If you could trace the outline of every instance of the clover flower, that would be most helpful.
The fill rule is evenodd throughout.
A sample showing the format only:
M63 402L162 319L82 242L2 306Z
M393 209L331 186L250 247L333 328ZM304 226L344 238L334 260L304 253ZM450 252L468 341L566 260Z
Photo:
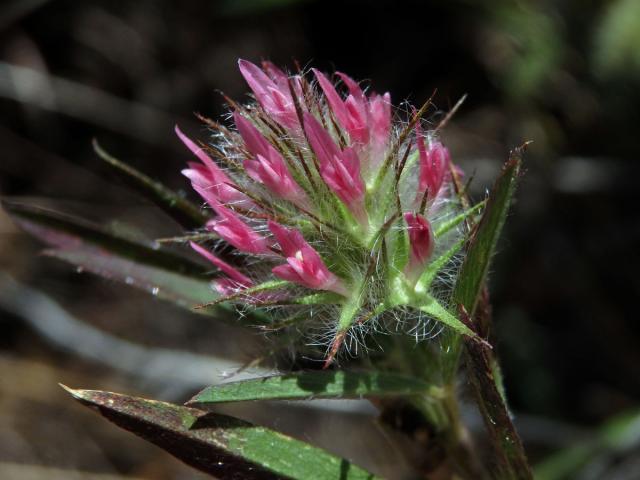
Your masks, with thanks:
M449 311L451 281L456 272L456 258L464 242L464 220L478 209L463 210L455 189L460 171L452 165L449 153L432 131L423 132L422 115L427 106L401 121L401 112L392 107L389 94L366 93L358 83L343 73L337 73L338 86L322 73L288 75L268 61L261 68L245 60L239 60L239 67L256 100L244 106L231 102L234 129L209 121L215 131L213 144L199 147L176 127L177 135L201 162L191 162L183 173L217 216L204 227L222 242L236 248L239 255L232 265L207 248L192 242L191 246L220 272L213 284L222 296L213 301L276 308L285 319L273 324L293 326L300 331L321 331L319 339L326 347L325 366L329 365L344 346L358 346L358 340L371 331L405 331L419 338L426 337L444 325L468 336L475 335ZM343 85L347 95L337 92Z

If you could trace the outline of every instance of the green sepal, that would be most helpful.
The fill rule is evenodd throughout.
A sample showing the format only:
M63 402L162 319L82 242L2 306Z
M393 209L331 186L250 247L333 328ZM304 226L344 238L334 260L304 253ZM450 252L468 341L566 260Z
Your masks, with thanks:
M477 214L485 205L487 201L482 201L477 204L463 212L450 219L446 221L441 223L434 232L435 238L438 238L457 226L466 219L472 215Z
M429 263L416 284L415 291L420 294L428 292L429 287L435 278L437 274L453 257L463 245L466 239L462 238L454 244L445 252Z
M360 309L361 301L360 288L357 293L352 296L342 307L340 313L338 325L338 332L346 332L353 324L356 320L357 315Z
M468 327L452 314L433 297L429 294L424 295L422 303L416 306L418 309L429 316L453 329L460 334L475 338L477 338L477 334Z
M389 236L390 240L389 245L389 266L390 264L389 272L393 275L402 270L408 262L410 245L407 229L403 227L404 220L402 216L397 220L400 224L400 228L389 230Z

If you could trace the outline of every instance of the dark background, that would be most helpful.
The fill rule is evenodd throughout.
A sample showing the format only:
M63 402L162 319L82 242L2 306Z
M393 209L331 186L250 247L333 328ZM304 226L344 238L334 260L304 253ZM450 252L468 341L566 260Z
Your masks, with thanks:
M640 142L640 3L635 0L493 1L197 1L28 1L4 1L0 6L0 190L3 196L52 197L58 206L104 223L125 222L150 237L177 234L180 230L145 201L105 176L90 143L95 136L108 151L195 199L179 171L189 157L172 133L175 122L194 136L205 134L191 113L197 111L215 119L224 112L221 92L242 101L248 90L236 67L238 57L257 62L264 58L293 69L295 61L327 71L337 69L368 82L377 92L390 91L394 102L423 103L437 87L435 122L465 93L468 98L443 135L454 157L474 179L473 196L481 199L511 148L532 139L525 161L526 170L491 276L497 338L509 397L534 461L590 437L611 417L637 407L640 390L640 329L637 318L640 225L637 212ZM150 478L196 478L198 474L81 410L57 386L57 382L183 401L202 377L173 385L134 366L116 365L71 343L53 320L38 327L28 312L20 314L8 307L17 297L0 304L0 472L67 479L73 470L106 474ZM216 326L124 286L79 273L67 265L38 256L40 245L22 232L0 211L0 269L4 283L12 278L51 297L79 321L97 328L110 339L125 339L154 352L161 348L234 358L238 365L252 355L254 338L234 344L238 332ZM640 452L633 441L626 450L601 450L584 469L572 472L570 478L640 478Z

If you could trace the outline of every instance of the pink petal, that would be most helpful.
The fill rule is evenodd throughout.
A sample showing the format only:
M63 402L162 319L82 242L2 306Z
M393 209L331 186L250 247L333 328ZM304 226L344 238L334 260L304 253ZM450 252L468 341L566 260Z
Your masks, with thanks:
M236 188L234 188L235 184L207 154L184 134L176 124L175 129L176 133L182 142L202 161L203 165L199 165L191 162L189 164L190 168L182 171L183 175L190 179L194 188L212 207L219 203L228 203L237 204L247 207L253 206L253 202Z
M288 80L285 82L281 75L272 71L268 72L273 75L272 79L257 66L245 60L239 59L239 66L241 73L247 82L262 107L270 115L285 128L294 129L299 128L298 122L298 118L294 102L289 89Z
M315 69L312 69L323 91L332 110L341 126L346 130L349 135L351 140L361 143L366 143L368 140L368 132L366 122L365 100L361 96L358 100L352 94L348 97L346 103L341 99L332 83L322 73Z
M361 224L368 222L363 202L364 198L365 186L360 173L360 161L354 147L347 147L343 152L338 148L328 133L311 114L304 114L304 125L308 140L320 163L320 173L325 182L350 210Z
M331 162L334 156L340 156L340 151L329 134L316 119L312 114L305 112L303 116L304 124L304 128L311 147L318 158L320 164L326 164Z
M237 112L234 112L235 123L250 153L256 156L256 160L246 159L244 163L245 169L251 178L263 184L273 192L281 197L294 203L304 208L308 208L308 200L305 193L293 178L286 165L283 157L262 135L254 125Z
M255 254L270 254L271 252L265 238L258 234L239 218L236 213L220 205L214 207L221 218L208 222L207 228L216 232L222 238L230 244L242 251Z
M287 264L282 264L284 265L277 266L272 269L272 273L279 278L288 281L299 284L306 285L299 275L291 266Z
M424 268L433 252L435 242L433 232L430 224L424 216L410 212L404 213L404 218L407 224L410 244L410 257L405 272L409 278L416 279Z
M378 95L373 96L370 100L369 109L370 107L370 113L371 133L374 143L380 145L386 145L389 140L391 125L391 110L390 97L389 93L385 93L382 97Z
M268 101L270 96L269 87L275 88L276 84L257 66L250 62L243 59L238 60L239 68L248 85L256 96L259 102Z
M345 106L348 113L349 123L345 127L349 134L351 140L356 143L365 144L369 143L369 128L367 124L367 113L365 109L365 104L358 103L352 95L349 95L345 101Z
M262 64L264 72L275 82L279 85L285 84L288 82L288 78L287 74L274 64L269 61L263 61Z
M363 105L366 103L366 98L361 88L356 81L351 78L345 74L340 72L335 72L341 79L345 84L349 90L350 94L359 102Z
M303 246L307 245L307 243L299 230L295 229L289 229L273 221L268 221L268 228L275 237L283 252L286 257L293 257Z
M218 278L213 281L214 287L219 294L223 296L228 296L237 293L239 289L243 289L244 288L235 281L229 278Z
M264 156L269 156L269 150L272 146L263 136L259 131L250 121L243 117L240 113L236 111L233 114L234 121L238 130L248 149L254 155L260 154Z
M417 138L417 142L419 153L419 161L420 165L419 182L417 196L417 201L420 201L426 190L428 190L428 200L432 200L437 197L443 184L445 176L448 171L450 160L450 156L448 150L439 142L432 142L427 149L425 146L423 137L420 134Z
M295 229L288 229L274 222L269 222L269 228L276 238L286 258L287 264L281 265L272 269L273 274L285 280L300 284L313 289L328 290L344 295L348 293L340 279L330 272L318 253L305 241L301 233Z
M202 148L198 146L181 131L177 124L174 128L176 134L183 143L190 150L201 160L203 164L213 172L217 172L222 175L225 175L220 168L211 159Z
M190 247L194 250L232 279L246 287L252 286L252 281L234 267L216 256L211 252L194 242L190 242Z
M315 69L311 69L315 75L320 86L324 93L328 103L340 124L345 128L349 123L349 115L344 103L332 84L323 73Z

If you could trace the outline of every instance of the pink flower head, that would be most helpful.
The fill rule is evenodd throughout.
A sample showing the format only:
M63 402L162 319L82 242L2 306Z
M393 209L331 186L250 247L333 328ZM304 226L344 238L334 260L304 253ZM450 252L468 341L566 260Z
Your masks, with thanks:
M423 136L418 122L416 125L416 139L419 155L419 163L420 167L417 198L416 202L420 202L426 190L427 192L427 200L431 201L437 197L443 184L450 162L450 155L448 149L439 142L435 141L430 143L428 149L426 148Z
M275 194L304 208L308 208L308 202L305 193L292 177L281 154L267 141L253 124L237 112L234 112L234 120L247 148L254 158L244 160L244 167L248 175L255 180L265 185Z
M375 94L341 72L332 77L315 70L306 74L289 75L269 62L255 64L239 59L239 69L253 92L251 101L244 107L231 102L235 127L230 128L212 123L218 141L210 157L177 130L179 136L198 158L184 173L217 214L205 226L234 248L243 260L237 267L194 243L191 247L217 268L213 281L217 291L226 296L215 300L277 308L296 305L296 319L316 312L317 304L330 304L332 309L318 319L335 333L328 344L325 366L329 365L351 334L361 334L361 326L390 310L418 309L424 313L401 329L425 336L426 321L439 321L463 334L472 334L439 303L446 293L443 288L454 282L439 282L438 275L452 266L451 255L464 240L465 230L456 226L466 218L457 200L441 201L453 193L459 173L451 163L447 149L433 138L435 130L422 132L419 118L425 111L415 112L409 127L391 105L389 93ZM434 231L448 229L448 235L435 239ZM399 242L395 226L398 221L404 225ZM277 326L299 329L288 321ZM402 206L402 219L395 213ZM396 268L398 259L406 264ZM220 170L227 164L232 170Z
M242 74L263 109L285 128L296 128L299 124L298 117L289 85L289 79L285 73L269 62L264 62L264 71L249 61L240 59L238 63ZM292 77L295 92L298 98L302 98L302 90L299 76Z
M405 273L410 279L415 281L429 260L433 252L435 242L433 232L430 224L425 217L416 213L408 212L404 214L404 218L407 224L409 237L410 249L409 261L405 269Z
M266 239L257 233L250 227L240 219L236 213L220 205L214 207L220 218L207 222L207 229L214 231L223 239L241 251L254 254L271 254Z
M337 73L349 90L347 98L343 101L332 84L325 75L314 69L312 69L323 91L332 110L341 126L347 131L351 140L362 145L371 144L374 149L376 164L380 159L380 151L384 149L389 139L391 120L391 109L389 92L382 95L374 94L367 98L361 88L353 79L342 73Z
M211 207L224 203L238 205L247 208L253 205L253 202L236 188L234 188L235 184L206 153L184 134L176 124L175 131L180 139L198 158L203 163L188 162L189 168L181 171L191 182L193 187Z
M364 206L364 200L365 186L360 173L360 161L354 147L348 147L341 151L335 143L329 134L311 114L304 113L304 127L309 142L320 163L320 173L324 181L331 189L345 204L362 225L367 223L367 216Z
M341 280L329 271L319 254L305 241L301 233L295 229L288 229L270 220L268 226L278 242L286 259L287 263L273 268L272 272L279 278L305 286L312 289L332 291L345 296L349 293Z

